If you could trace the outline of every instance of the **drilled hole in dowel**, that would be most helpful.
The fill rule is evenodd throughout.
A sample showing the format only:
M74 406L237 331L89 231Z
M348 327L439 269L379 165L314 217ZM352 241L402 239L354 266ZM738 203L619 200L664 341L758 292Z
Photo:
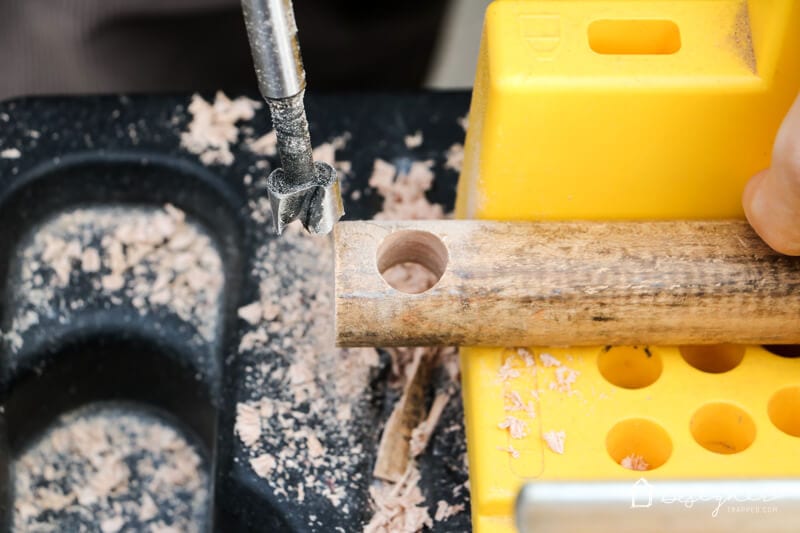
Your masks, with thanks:
M377 268L386 282L395 289L407 293L416 294L424 292L436 284L445 272L449 259L447 249L442 241L435 235L428 232L416 230L401 230L394 232L384 239L377 251Z

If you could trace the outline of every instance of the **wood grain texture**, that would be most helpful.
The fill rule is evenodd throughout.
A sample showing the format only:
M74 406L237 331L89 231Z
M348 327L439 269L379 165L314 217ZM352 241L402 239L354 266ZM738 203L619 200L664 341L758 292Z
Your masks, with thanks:
M785 257L769 249L744 221L584 222L541 222L433 221L385 222L340 222L335 228L336 335L339 346L387 346L444 345L483 346L681 344L729 343L760 344L800 343L800 258ZM407 294L391 288L378 272L378 248L388 235L404 230L418 230L436 235L445 246L447 263L439 283L422 294ZM391 263L409 253L417 260L428 253L412 243L410 251L390 254ZM384 249L382 267L388 266Z

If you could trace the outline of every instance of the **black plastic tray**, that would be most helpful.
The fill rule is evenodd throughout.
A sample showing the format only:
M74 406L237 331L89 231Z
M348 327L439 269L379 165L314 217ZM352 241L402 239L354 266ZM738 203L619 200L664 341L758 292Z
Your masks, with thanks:
M202 166L197 157L180 148L180 133L187 128L189 96L125 96L23 99L0 104L0 148L19 148L19 159L0 159L0 330L7 330L14 312L15 261L23 239L54 214L80 207L114 205L149 206L176 205L211 235L223 264L225 283L221 298L221 324L216 337L199 343L195 330L174 314L154 312L139 314L129 301L110 303L87 287L70 285L60 299L81 298L86 304L69 315L69 321L43 321L25 332L21 348L0 347L0 526L10 530L14 494L10 465L26 444L66 411L105 400L136 402L159 409L202 443L212 480L208 528L219 531L359 531L370 516L368 489L381 427L398 393L386 386L388 359L384 353L370 390L365 391L366 410L362 422L352 427L363 444L353 480L346 488L347 513L324 498L311 494L301 501L276 494L267 481L254 475L234 431L236 404L252 397L252 386L245 383L247 366L270 357L263 353L240 353L238 347L247 325L237 317L237 308L258 298L257 281L249 274L255 265L257 248L275 237L269 225L252 220L247 202L265 194L257 182L268 170L255 167L260 158L236 143L232 147L236 161L230 166ZM437 178L428 199L452 210L457 173L444 167L446 149L464 138L458 119L468 112L469 93L308 95L306 103L316 144L348 131L352 138L336 158L353 162L352 172L344 178L347 219L371 218L381 207L381 198L367 187L375 157L396 162L433 159ZM438 431L421 461L421 486L430 509L440 500L466 504L468 510L434 526L437 531L469 531L468 491L452 491L467 480L462 459L465 449L460 396L454 395L438 427L458 425L457 431ZM271 130L268 114L263 108L249 124L259 134ZM403 137L422 130L425 142L420 148L407 149ZM292 254L290 243L268 261L286 261ZM259 394L267 396L283 385L267 382ZM256 178L252 186L242 184L245 173ZM351 191L363 190L359 202L351 201Z

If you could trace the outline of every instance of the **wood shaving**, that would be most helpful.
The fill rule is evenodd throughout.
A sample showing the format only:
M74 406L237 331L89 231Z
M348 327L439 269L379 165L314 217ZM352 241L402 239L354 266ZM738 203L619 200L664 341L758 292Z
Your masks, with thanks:
M185 532L203 531L207 523L208 495L208 466L188 440L154 414L122 404L104 404L83 409L64 415L44 434L31 443L14 464L14 527L16 531L95 531L112 532L123 530L146 530L160 524Z
M307 448L309 457L313 459L319 458L324 455L325 449L316 435L309 430L307 430L305 434Z
M238 309L238 316L251 325L257 325L262 319L263 312L262 310L261 303L257 301L242 307Z
M563 454L565 450L565 441L566 435L564 431L559 431L551 430L543 433L542 438L550 450L558 454Z
M5 159L16 159L21 158L22 154L20 150L16 148L8 148L0 151L0 158Z
M427 418L420 423L411 433L410 445L409 452L412 457L417 457L425 450L437 425L443 411L451 396L446 393L439 393L435 398L428 413Z
M533 401L524 402L518 391L512 391L507 391L504 397L504 410L508 412L516 412L521 411L526 413L531 418L535 418L536 415L535 408Z
M346 133L337 137L333 138L330 142L324 143L314 148L312 154L314 161L319 161L324 162L332 166L341 174L349 174L353 168L349 161L340 161L336 159L336 152L345 148L351 137L349 133Z
M378 158L374 163L373 173L369 180L369 185L375 188L384 199L382 211L374 216L375 220L399 220L438 219L443 218L442 206L428 202L425 194L432 186L434 175L432 171L433 161L414 161L400 169L396 166Z
M510 445L509 445L505 447L498 447L496 448L500 451L507 452L512 458L516 459L520 457L520 452Z
M261 435L261 416L258 408L246 403L239 403L237 406L237 415L235 423L235 431L239 437L246 446L252 446L257 442Z
M364 529L364 533L380 533L413 532L420 531L425 527L429 528L433 527L433 521L427 509L424 505L425 499L418 485L421 476L415 464L411 461L403 478L397 484L378 484L370 487L370 495L376 512Z
M407 470L407 464L412 456L411 449L411 443L415 427L424 422L425 412L424 399L426 390L429 386L433 361L427 351L422 349L414 351L414 359L407 368L408 374L401 397L396 403L383 429L373 472L374 477L385 481L398 482Z
M555 371L556 382L551 382L549 386L551 390L555 390L568 393L573 392L572 385L576 382L577 378L580 374L578 370L571 369L565 366L558 366Z
M277 132L273 130L268 133L256 139L246 141L246 145L250 151L258 155L271 157L277 155Z
M535 367L535 358L527 349L523 348L518 348L517 351L518 356L524 360L526 367Z
M239 97L233 100L229 99L223 92L217 92L213 103L207 102L198 94L194 94L188 109L192 116L187 131L181 135L181 146L190 152L199 155L201 161L206 165L218 164L229 165L233 163L234 158L230 148L231 143L236 143L239 133L237 122L250 120L255 116L255 112L263 106L260 102L244 97Z
M250 461L251 466L256 474L263 478L268 478L275 468L277 463L274 457L268 454L261 454L253 458Z
M405 292L413 294L418 294L424 292L434 286L438 281L438 276L423 266L417 263L406 262L395 265L387 269L381 273L383 277L392 287L401 288Z
M649 470L650 466L642 456L635 454L630 454L622 459L620 462L620 465L625 468L630 470L641 471L645 471Z
M542 353L538 356L541 363L545 368L552 367L557 367L561 366L561 362L555 357L548 353Z
M514 379L519 378L521 374L519 370L513 367L513 357L507 357L502 365L498 368L498 376L497 378L499 382L504 383L510 380Z
M512 415L507 415L498 425L499 430L500 429L508 430L509 436L513 439L522 439L528 435L528 431L527 424L523 421Z
M126 522L124 518L120 516L116 516L108 519L103 520L100 524L100 528L103 533L116 533L122 529Z
M434 520L438 522L444 521L453 516L459 513L464 511L464 505L462 504L452 505L442 499L437 502L437 509L434 516Z
M451 169L459 173L461 172L463 166L464 156L464 148L462 144L456 143L449 148L446 154L445 168Z
M405 136L404 141L407 148L411 149L419 147L423 144L423 136L422 132L418 130L414 134Z
M82 254L81 261L81 267L84 272L89 273L98 272L102 265L99 252L94 248L85 248Z
M333 340L333 288L328 279L334 262L330 239L305 235L293 225L278 239L266 237L257 252L252 275L259 285L259 297L243 312L247 319L241 322L243 339L239 347L239 357L246 362L244 396L238 400L236 434L251 468L278 498L294 501L311 497L327 499L345 517L354 511L347 496L353 486L363 482L362 443L355 438L360 432L350 429L364 423L361 413L369 407L369 396L365 395L379 360L377 352L370 348L344 350L335 348ZM268 203L252 203L254 217L270 220ZM279 395L267 398L264 390L280 391ZM292 260L276 261L269 258L290 256Z

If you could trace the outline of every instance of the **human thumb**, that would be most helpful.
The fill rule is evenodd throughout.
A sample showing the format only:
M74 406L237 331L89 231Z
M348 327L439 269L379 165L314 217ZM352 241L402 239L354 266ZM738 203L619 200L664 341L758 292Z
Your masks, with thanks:
M800 255L800 94L798 96L781 125L775 140L770 168L755 175L746 186L743 196L743 206L748 220L754 229L768 245L777 251L789 255Z

